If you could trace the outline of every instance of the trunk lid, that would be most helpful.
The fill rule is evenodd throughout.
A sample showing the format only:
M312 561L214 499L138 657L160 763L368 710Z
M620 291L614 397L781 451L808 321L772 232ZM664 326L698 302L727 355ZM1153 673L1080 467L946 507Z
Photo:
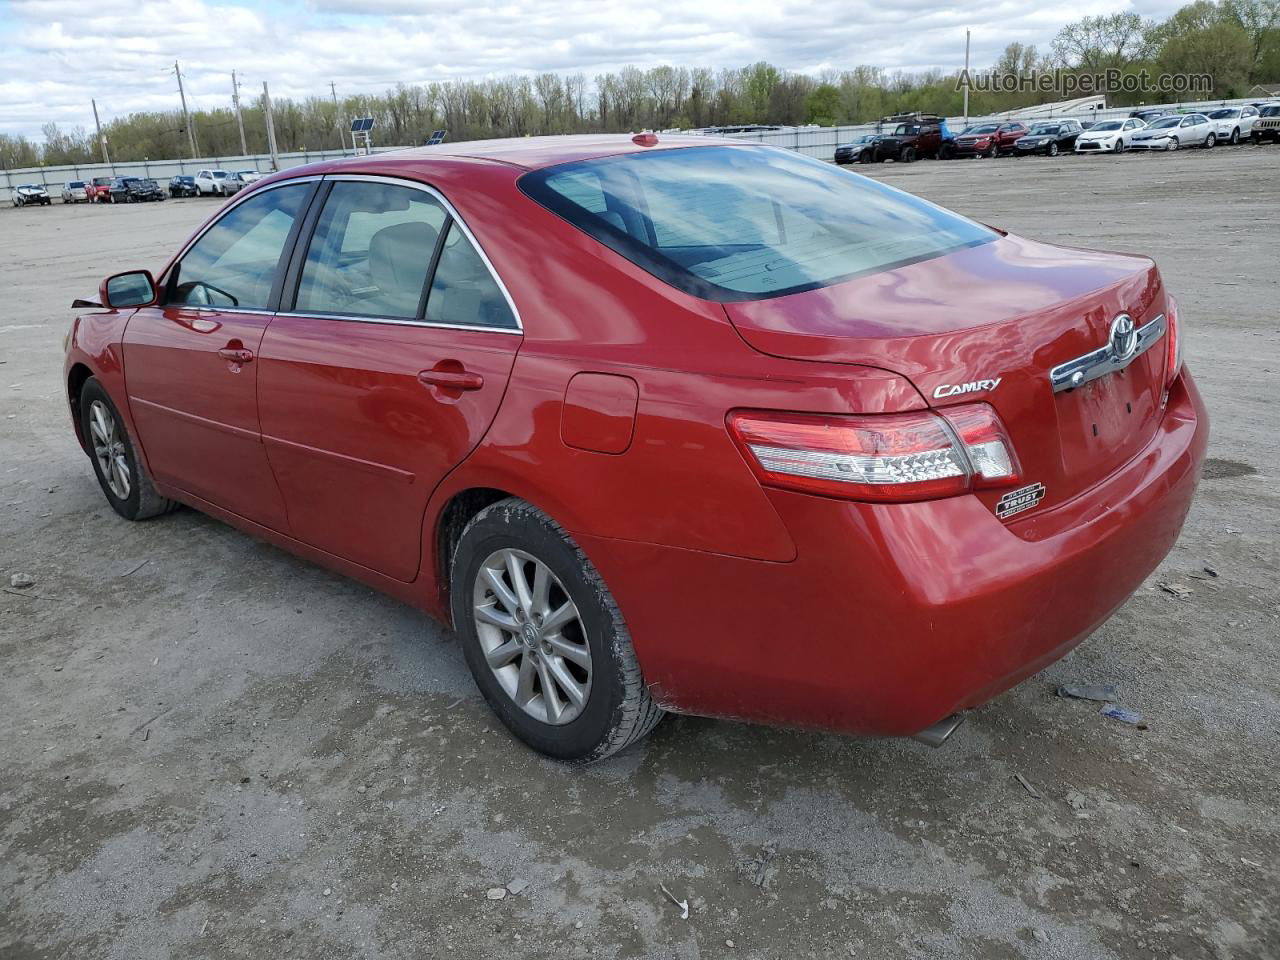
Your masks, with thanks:
M1108 345L1113 319L1126 312L1139 328L1167 311L1160 273L1148 258L1064 248L1006 235L993 242L831 286L777 298L724 304L727 314L742 337L757 350L777 357L874 366L906 376L935 409L979 400L992 405L1006 425L1022 468L1021 485L1045 484L1040 509L1066 501L1105 478L1144 447L1157 429L1163 387L1166 340L1162 337L1124 369L1055 393L1049 375L1053 368ZM979 494L994 505L1003 491Z

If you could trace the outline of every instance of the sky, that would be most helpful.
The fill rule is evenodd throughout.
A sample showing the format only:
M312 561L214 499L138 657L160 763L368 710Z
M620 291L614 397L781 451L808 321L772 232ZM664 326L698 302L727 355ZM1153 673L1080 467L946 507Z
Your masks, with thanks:
M21 0L0 0L0 132L42 140L41 125L53 120L65 130L94 127L90 100L96 98L102 120L136 111L176 109L179 102L173 61L180 60L190 106L209 108L231 105L231 70L237 70L245 97L257 96L267 80L273 97L327 95L332 81L341 95L380 92L395 85L549 71L593 75L625 65L740 66L763 59L788 70L811 73L867 65L893 70L956 69L963 64L965 27L973 29L972 64L989 67L1006 45L1015 41L1045 49L1060 26L1083 16L1133 10L1145 16L1165 17L1182 4L1174 0L732 0L522 0L518 3L457 0Z

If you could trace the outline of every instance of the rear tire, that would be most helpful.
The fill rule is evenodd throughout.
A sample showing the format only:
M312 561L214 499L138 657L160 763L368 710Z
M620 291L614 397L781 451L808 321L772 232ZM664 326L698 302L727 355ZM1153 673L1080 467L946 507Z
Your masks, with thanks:
M536 751L569 763L588 763L605 758L646 736L665 713L650 697L619 608L592 563L560 525L528 502L509 497L484 509L465 526L454 552L449 577L452 618L467 664L485 700L510 731Z
M1211 149L1216 145L1217 139L1215 133L1209 133L1204 142L1204 149Z
M80 396L80 411L82 430L100 486L113 509L125 519L138 521L173 511L179 504L157 494L137 449L115 405L98 380L92 377L83 384Z

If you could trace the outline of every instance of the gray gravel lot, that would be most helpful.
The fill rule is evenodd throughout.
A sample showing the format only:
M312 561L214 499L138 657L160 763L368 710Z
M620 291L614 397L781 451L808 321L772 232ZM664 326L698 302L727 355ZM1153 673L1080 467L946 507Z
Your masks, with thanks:
M1214 419L1208 472L1179 547L1118 615L1072 655L979 711L941 751L907 741L865 741L692 718L668 718L641 747L589 770L568 769L533 755L504 733L477 695L450 634L414 611L188 510L149 523L127 524L109 509L71 432L59 375L70 300L116 269L156 266L215 206L199 199L144 206L0 209L0 818L0 958L26 958L527 957L1232 958L1280 956L1280 666L1277 659L1280 424L1275 397L1280 366L1280 147L1246 146L1166 155L885 164L870 173L989 223L1053 242L1154 254L1188 323L1188 355ZM1110 683L1150 724L1144 732L1098 715L1098 705L1053 696L1059 682ZM662 885L691 906L687 921L662 892ZM31 574L34 587L9 589L14 573ZM1160 582L1190 589L1185 600L1159 588Z

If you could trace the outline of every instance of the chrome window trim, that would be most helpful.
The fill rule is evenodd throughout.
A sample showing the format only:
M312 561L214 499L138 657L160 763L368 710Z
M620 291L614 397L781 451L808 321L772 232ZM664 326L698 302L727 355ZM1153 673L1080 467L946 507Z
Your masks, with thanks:
M454 207L441 192L427 184L398 177L361 174L333 174L322 177L327 182L368 182L401 186L422 191L433 197L443 206L454 223L460 228L478 254L508 304L517 325L513 328L445 323L430 323L413 319L368 317L364 318L333 314L313 313L281 312L282 316L316 316L329 318L391 324L500 332L511 334L523 334L523 321L518 308L506 285L481 244ZM433 281L435 277L429 277L427 281Z
M1054 393L1076 388L1094 380L1126 368L1153 346L1164 336L1167 326L1166 316L1162 314L1136 330L1137 346L1131 355L1122 359L1116 359L1113 355L1110 343L1052 368L1049 377Z
M408 319L372 316L359 316L313 312L280 311L273 315L282 317L404 326L418 328L427 328L470 331L492 333L500 333L517 336L523 336L523 330L503 327L420 321L413 319Z

